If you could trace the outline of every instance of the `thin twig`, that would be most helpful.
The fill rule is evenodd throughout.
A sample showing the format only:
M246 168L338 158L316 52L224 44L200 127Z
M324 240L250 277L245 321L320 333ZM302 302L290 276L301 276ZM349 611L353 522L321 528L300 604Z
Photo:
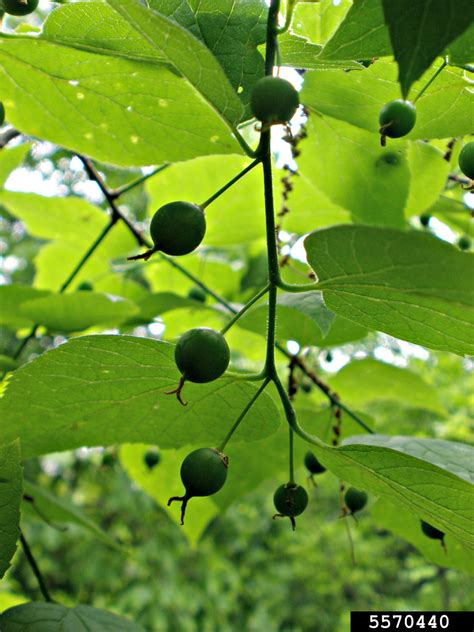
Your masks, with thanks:
M20 534L20 541L22 545L25 555L30 566L36 578L41 592L46 602L54 602L50 595L45 581L37 563L31 550L22 532Z

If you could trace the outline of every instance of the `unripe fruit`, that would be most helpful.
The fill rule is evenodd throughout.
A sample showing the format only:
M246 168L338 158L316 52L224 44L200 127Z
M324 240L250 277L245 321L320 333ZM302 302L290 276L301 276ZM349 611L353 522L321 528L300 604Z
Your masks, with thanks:
M251 109L255 117L263 123L268 125L288 123L294 115L299 105L299 97L297 91L291 83L284 79L278 77L266 76L259 80L254 86L251 97Z
M420 215L419 219L422 226L426 228L427 226L428 228L431 218L431 216L426 214L422 214L424 215Z
M278 513L274 515L274 518L281 517L288 517L291 522L293 530L295 529L295 517L302 514L306 508L308 503L308 495L305 489L298 484L289 482L277 488L273 497L274 505Z
M1 4L6 13L17 16L23 16L32 13L37 7L39 3L39 0L2 0Z
M93 286L90 282L86 281L84 281L79 284L77 288L78 291L93 291Z
M304 461L305 465L308 470L311 474L320 474L325 472L326 468L320 463L316 457L313 452L309 451L305 453Z
M362 491L360 491L353 487L350 487L346 492L344 498L345 503L351 514L352 515L360 511L364 508L367 503L368 497L366 493Z
M150 227L151 236L156 250L159 250L168 255L177 256L188 254L197 248L202 241L206 230L206 222L204 212L198 205L182 201L175 201L167 204L158 209L152 219Z
M474 141L469 141L462 149L459 155L458 163L461 170L470 180L474 180Z
M148 450L145 454L143 458L145 464L149 470L151 470L156 466L158 465L161 459L159 452L156 450Z
M193 286L189 291L187 296L191 299L199 302L204 303L206 300L207 295L206 294L199 286Z
M464 235L459 238L458 242L458 246L461 250L466 251L464 250L469 250L471 246L471 239L466 235Z
M398 138L407 135L414 127L416 120L416 111L415 107L411 102L399 99L386 103L382 108L379 115L380 131L383 136L387 136L391 138Z
M228 458L216 449L212 448L200 448L192 452L186 456L182 464L180 473L182 482L185 488L185 494L181 497L173 497L169 499L168 506L174 501L182 501L181 514L181 524L184 524L184 520L187 503L193 497L203 497L213 495L222 488L227 478Z
M4 124L5 120L5 111L4 106L2 102L0 102L0 126L2 126Z
M444 545L445 533L426 522L421 519L420 524L421 528L424 535L431 539L438 540Z
M197 383L207 383L220 377L227 369L230 359L230 350L224 336L219 332L209 328L195 328L184 333L180 338L175 348L175 361L178 368L186 380Z

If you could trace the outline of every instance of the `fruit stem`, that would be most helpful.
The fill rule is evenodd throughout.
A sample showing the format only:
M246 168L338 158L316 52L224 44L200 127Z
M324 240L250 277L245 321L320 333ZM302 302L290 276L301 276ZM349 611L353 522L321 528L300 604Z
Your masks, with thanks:
M302 293L312 291L319 290L320 286L318 282L314 283L298 284L291 284L286 282L279 278L278 281L278 287L281 289L291 293Z
M251 163L241 171L221 188L203 203L199 205L202 210L206 209L209 205L219 197L227 190L254 168L257 165L261 162L261 159L258 157Z
M249 308L268 292L270 289L270 284L267 284L264 288L257 293L253 298L249 300L239 312L234 315L231 319L221 330L221 334L225 334L246 312Z
M145 174L126 184L121 187L108 191L110 195L114 200L121 196L128 192L134 188L140 185L150 178L171 166L171 163L164 163L164 164L156 168L149 173Z
M446 66L449 64L448 57L446 57L441 65L416 96L413 101L413 105L415 105L418 100L424 93L427 89L433 82Z
M267 377L264 381L260 386L246 406L235 421L222 441L216 449L222 453L226 445L238 427L241 422L252 407L258 398L263 392L266 387L270 381L270 378Z
M289 484L295 484L294 467L294 434L293 429L289 425Z
M277 34L282 34L286 32L290 27L294 10L297 0L287 0L287 5L286 10L285 21L283 26L276 29Z

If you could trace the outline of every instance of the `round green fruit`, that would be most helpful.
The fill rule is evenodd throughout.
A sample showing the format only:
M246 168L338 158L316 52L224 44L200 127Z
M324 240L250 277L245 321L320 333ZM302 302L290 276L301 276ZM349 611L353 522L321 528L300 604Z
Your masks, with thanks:
M189 291L187 296L191 299L205 304L207 296L205 292L198 286L193 286Z
M420 523L422 531L428 538L436 540L444 541L445 533L439 530L430 524L422 520L421 519Z
M458 163L461 170L470 180L474 180L474 140L464 145L459 155Z
M40 0L2 0L2 6L6 13L16 16L23 16L31 13L36 10Z
M0 102L0 126L2 126L4 124L5 120L5 111L4 106L2 102Z
M398 138L407 135L414 127L416 120L416 111L415 107L411 102L398 99L385 104L382 108L379 115L380 130L383 135L392 138Z
M431 216L426 214L422 214L421 216L420 214L419 220L422 226L426 228L427 226L428 228L431 218Z
M181 467L181 479L186 490L186 496L191 497L197 496L201 497L213 495L223 487L227 477L228 466L226 457L216 449L206 448L200 448L190 453L184 460Z
M284 79L278 77L266 76L258 81L254 86L251 97L251 110L255 117L262 122L268 125L288 123L294 115L299 106L299 99L298 92L291 83Z
M148 450L145 454L143 458L145 464L149 470L151 470L159 464L161 458L158 451L156 450Z
M303 513L307 506L308 502L308 495L305 489L300 485L293 483L288 483L278 487L273 496L274 505L278 513L282 516L293 518Z
M367 503L368 497L366 493L358 490L351 486L346 492L344 498L345 503L351 514L355 514L363 509Z
M470 249L472 242L470 238L466 235L464 235L459 238L458 242L458 246L461 250L466 251Z
M305 465L308 470L311 474L320 474L325 472L326 468L320 463L316 457L313 452L309 451L305 453L304 461Z
M206 230L206 222L204 212L198 205L182 201L177 201L166 204L157 210L151 221L150 230L155 249L172 256L186 255L196 249L202 241Z
M209 328L195 328L184 333L180 338L175 348L175 361L184 378L189 381L197 383L204 383L212 381L220 377L227 369L230 359L230 350L224 336L219 332Z

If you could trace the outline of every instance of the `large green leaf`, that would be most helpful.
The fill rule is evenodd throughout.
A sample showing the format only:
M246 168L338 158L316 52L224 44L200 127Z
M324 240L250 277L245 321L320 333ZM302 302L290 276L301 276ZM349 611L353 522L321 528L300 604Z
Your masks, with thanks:
M379 60L364 70L345 73L333 70L313 71L306 74L301 97L304 104L316 111L345 121L379 135L379 113L383 105L399 96L399 87L396 81L396 65L386 60ZM460 69L447 67L437 78L417 102L417 119L415 127L407 137L411 139L446 138L470 133L472 129L471 111L473 106L472 83ZM413 87L414 94L420 91L424 84L436 69L436 64ZM393 140L388 140L389 146L398 146Z
M436 439L429 439L401 436L390 436L373 434L368 436L357 436L346 439L344 443L348 445L360 444L386 447L412 456L437 466L450 472L474 485L474 447L463 443Z
M145 632L142 627L124 618L113 613L83 605L70 608L54 603L40 603L32 602L11 608L0 615L0 624L2 632L141 632Z
M15 372L0 403L1 416L0 443L21 437L23 457L70 449L85 445L106 445L125 442L146 442L174 448L190 444L217 444L256 391L256 385L224 378L204 385L186 384L183 395L189 403L186 407L181 406L174 396L164 394L178 385L179 373L173 359L174 346L148 339L125 336L102 335L75 339L41 356ZM249 413L248 417L235 436L236 441L252 441L274 432L279 423L279 413L270 397L264 393ZM24 395L26 390L29 396L26 402Z
M433 411L440 415L445 415L446 411L440 402L437 390L428 384L418 375L407 369L402 369L386 363L380 362L371 358L351 362L341 369L335 376L330 379L330 384L333 390L341 394L345 403L358 407L371 401L382 400L397 400L407 406L415 408L425 408Z
M34 322L43 325L51 332L75 332L99 325L111 327L121 323L138 313L138 307L132 302L124 298L93 292L84 292L80 291L68 294L56 294L23 302L20 309L21 313Z
M25 496L24 497L23 510L43 520L47 519L50 523L57 524L74 524L90 532L101 541L113 548L123 550L112 537L111 537L97 524L75 505L68 501L52 494L46 489L44 489L33 483L25 480L24 485Z
M145 7L137 0L107 0L108 4L131 25L142 38L155 49L185 77L190 84L228 121L233 125L239 121L243 112L241 103L217 60L209 49L187 31L171 20L161 14L151 11Z
M366 60L390 54L391 50L388 34L384 21L382 8L380 0L354 0L353 4L331 39L327 42L320 55L320 59L347 60Z
M18 440L6 445L0 445L0 532L2 536L0 542L0 579L4 575L15 552L17 540L19 536L20 506L22 495L22 473L20 463L20 448Z
M418 141L409 144L407 154L411 175L409 196L406 205L405 214L408 218L413 215L419 215L435 203L445 186L450 169L450 165L448 161L444 160L444 154L440 150L425 142Z
M474 500L474 487L464 479L460 478L443 467L439 467L426 460L414 457L404 451L373 445L345 445L338 448L331 448L322 444L312 448L324 466L342 479L357 487L382 498L394 504L399 505L444 531L453 535L466 546L474 549L474 530L472 518L472 507Z
M381 0L393 50L399 69L399 80L403 97L407 96L411 86L424 72L438 55L442 54L445 48L468 28L474 20L474 5L471 0L431 0L424 2L414 2L410 0L399 0L395 3L391 0Z
M471 552L449 533L445 538L445 549L438 540L429 539L421 530L420 518L405 508L383 500L378 500L371 509L371 516L379 528L386 529L407 541L419 550L426 560L438 566L459 570L465 573L474 574Z
M155 164L165 161L185 160L200 155L219 153L242 153L226 122L206 100L186 80L179 76L167 65L157 63L152 64L110 55L96 54L33 37L2 36L0 47L0 89L10 122L23 132L48 140L107 162L123 165L140 165ZM139 5L151 17L151 13Z
M308 138L301 146L302 156L298 159L299 173L301 177L310 181L314 188L318 188L335 204L350 211L353 221L382 225L403 226L404 222L403 210L407 199L410 173L403 150L405 144L398 142L390 148L381 148L379 138L375 135L332 118L312 116L308 125ZM315 208L315 226L321 225L321 221ZM341 221L341 215L338 211L334 217L336 222ZM288 204L292 208L291 196ZM315 204L310 201L307 205Z
M472 326L474 322L474 277L472 273L473 254L462 252L428 234L359 225L355 226L339 226L312 233L305 241L308 260L318 275L319 285L329 309L366 327L379 330L402 339L432 348L463 354L473 353Z
M291 25L291 31L310 40L314 43L320 45L324 44L335 32L349 10L352 4L351 0L341 0L335 3L331 0L323 0L316 3L298 2L294 10Z
M264 73L264 65L263 56L257 51L257 45L265 43L266 33L267 7L264 0L247 0L243 2L221 2L217 9L215 0L201 0L197 3L192 0L149 0L149 6L180 24L203 42L217 59L224 70L230 82L244 104L248 106L252 86Z

